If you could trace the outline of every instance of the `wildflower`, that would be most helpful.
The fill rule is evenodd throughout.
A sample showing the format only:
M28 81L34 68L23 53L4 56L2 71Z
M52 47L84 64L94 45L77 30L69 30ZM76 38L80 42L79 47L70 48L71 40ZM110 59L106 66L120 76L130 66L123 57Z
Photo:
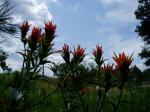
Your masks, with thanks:
M110 65L109 62L106 66L105 63L103 67L101 67L101 69L102 73L106 74L110 74L113 73L113 65Z
M101 66L104 61L102 57L103 51L102 50L102 46L98 45L96 45L96 50L93 50L92 54L93 54L95 62L100 66Z
M73 57L72 62L76 64L78 64L82 62L84 57L85 57L85 53L84 55L85 51L85 49L80 47L80 45L77 45L79 46L75 49L74 47L74 52L71 53L73 53Z
M41 29L37 27L34 27L32 31L32 33L31 37L33 40L34 41L38 42L40 40L41 34Z
M44 26L45 32L45 38L49 43L54 39L56 30L56 25L49 21L50 22L45 23L45 28Z
M61 54L63 58L67 64L70 63L70 55L69 46L66 44L65 43L61 51Z
M27 34L27 32L28 32L31 25L26 21L25 20L21 26L20 25L21 33L21 40L24 44L24 46L27 42L27 39L25 38Z
M129 73L131 69L129 68L133 60L132 55L130 56L126 56L124 52L122 53L120 53L118 57L114 52L114 56L115 55L113 58L116 63L115 68L116 66L115 70L120 73L120 77L119 77L122 81L126 81L128 77Z
M32 52L37 48L37 45L41 38L41 29L37 27L34 27L32 31L32 33L29 39L29 46Z
M27 32L28 32L31 25L27 22L29 21L24 21L22 25L20 26L21 32L21 38L25 38L26 34L27 36Z

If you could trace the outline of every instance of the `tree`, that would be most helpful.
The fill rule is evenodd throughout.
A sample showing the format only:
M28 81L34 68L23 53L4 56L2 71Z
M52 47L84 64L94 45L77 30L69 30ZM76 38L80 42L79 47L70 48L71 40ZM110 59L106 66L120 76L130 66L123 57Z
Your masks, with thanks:
M139 4L137 10L136 9L135 14L138 21L139 19L140 23L136 28L136 31L140 37L141 37L144 42L145 45L142 50L140 54L139 52L139 57L140 55L141 59L146 59L144 64L147 66L150 66L150 0L138 0Z
M11 10L12 8L10 6L10 2L8 0L4 0L0 2L0 37L1 37L0 39L3 38L5 40L8 38L13 36L17 31L17 25L16 25L12 23L12 19L13 19L11 15L12 14ZM1 49L3 48L0 48L0 66L4 72L5 70L9 71L12 69L8 68L8 66L6 64L6 59L8 58L8 54ZM1 40L0 40L0 43L5 42Z
M0 66L4 73L4 71L10 71L12 70L6 65L6 59L8 58L8 54L5 52L0 48Z
M12 34L15 34L17 30L17 25L16 25L12 23L12 19L13 19L11 15L12 15L11 9L13 8L11 7L10 6L10 2L7 0L3 0L5 1L1 2L0 7L0 37L4 38L2 39L7 39L9 37L14 35Z

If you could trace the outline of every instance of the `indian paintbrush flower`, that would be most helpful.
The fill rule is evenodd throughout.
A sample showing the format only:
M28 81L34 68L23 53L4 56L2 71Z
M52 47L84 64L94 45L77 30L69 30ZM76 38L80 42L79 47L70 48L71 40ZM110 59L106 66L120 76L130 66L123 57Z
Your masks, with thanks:
M56 25L49 21L49 22L46 23L45 21L45 28L44 26L45 32L45 38L47 42L51 43L55 36L56 29Z
M70 55L69 46L67 44L63 44L65 45L63 46L61 51L61 55L66 63L69 64L70 62Z
M26 38L27 32L28 32L31 25L27 22L29 21L24 21L22 25L20 27L21 31L21 35L22 43L23 41L25 45L27 42Z
M114 70L113 69L113 65L111 63L111 66L108 62L107 66L105 63L104 66L101 67L101 69L102 73L107 74L112 74Z
M124 52L123 53L119 53L119 56L118 56L114 53L115 56L113 58L116 64L115 66L115 68L116 66L115 71L119 72L119 76L118 76L120 81L121 79L124 83L128 78L129 73L131 70L131 68L129 68L133 60L132 55L130 56L126 56Z
M29 46L32 52L37 48L38 43L41 39L41 29L37 27L34 27L32 31L31 35L29 39Z
M75 64L78 64L82 62L84 57L85 57L85 49L80 47L80 45L77 45L79 46L75 49L74 47L74 52L72 52L73 56L72 62Z
M92 51L92 53L94 57L95 62L100 66L101 66L104 61L102 57L103 52L102 47L103 46L97 45L96 44L96 49Z

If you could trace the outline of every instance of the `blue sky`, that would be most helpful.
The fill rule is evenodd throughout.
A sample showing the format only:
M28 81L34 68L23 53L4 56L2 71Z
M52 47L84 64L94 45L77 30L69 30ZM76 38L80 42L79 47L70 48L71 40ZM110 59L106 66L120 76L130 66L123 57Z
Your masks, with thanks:
M33 26L36 25L42 28L44 24L44 20L51 20L57 24L57 36L55 40L55 49L59 49L66 43L73 47L79 44L86 49L86 53L87 55L85 60L91 62L91 50L94 49L96 44L98 43L103 46L104 52L104 57L108 59L108 62L113 62L112 58L113 52L119 53L124 51L125 53L129 55L133 53L134 59L133 65L135 64L142 69L144 69L143 61L138 57L138 54L141 50L142 45L143 47L143 43L135 32L136 25L138 25L138 21L135 19L134 12L136 9L138 4L137 0L78 0L11 0L13 6L15 6L13 10L14 14L13 13L14 21L19 24L26 20L30 21ZM18 39L10 40L16 44L12 44L7 42L3 44L3 48L10 54L8 61L9 65L15 70L21 67L21 61L18 61L22 58L14 53L22 50L21 44ZM62 62L62 58L58 55L50 56L50 60L53 60L57 62Z

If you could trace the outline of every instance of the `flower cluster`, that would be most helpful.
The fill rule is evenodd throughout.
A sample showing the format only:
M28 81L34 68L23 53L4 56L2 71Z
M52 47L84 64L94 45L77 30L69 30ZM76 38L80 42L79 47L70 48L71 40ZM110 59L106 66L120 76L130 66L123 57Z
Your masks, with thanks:
M116 64L115 67L116 67L115 70L118 74L119 72L119 76L118 76L120 81L121 79L124 83L128 78L129 73L131 70L131 68L129 68L133 60L132 55L130 56L126 56L124 52L122 53L120 53L118 57L114 52L114 56L115 55L113 58Z
M65 45L63 46L61 51L61 55L67 64L71 63L70 62L70 55L69 46L67 44L63 44Z
M80 47L80 46L79 44L77 48L74 48L74 51L69 51L69 46L66 44L64 44L63 48L62 46L61 55L62 57L66 63L67 64L69 64L70 62L70 53L72 53L73 57L73 58L71 59L71 64L75 65L73 64L77 65L80 64L83 60L85 56L85 49Z
M130 56L126 56L124 52L119 54L119 56L117 56L114 52L114 54L113 58L115 62L115 66L114 67L116 68L113 68L113 64L110 65L110 64L105 65L105 63L101 68L101 66L104 62L103 58L102 57L103 52L102 47L103 46L97 45L96 44L96 49L92 51L93 57L94 55L94 60L99 67L101 69L99 69L102 76L101 77L104 82L105 89L109 90L110 86L111 86L113 81L112 77L115 76L118 82L119 80L119 83L117 84L121 85L125 84L125 83L128 79L129 78L129 74L131 70L130 66L133 60L132 55Z
M41 38L41 29L37 27L34 27L32 31L31 36L29 38L29 46L32 52L34 52L36 49L39 42Z
M45 21L45 28L44 26L45 32L45 38L48 43L51 43L54 38L55 38L56 26L56 25L49 21L49 22L46 23Z
M113 68L113 64L109 64L108 62L107 66L105 63L104 66L101 67L101 69L102 73L107 74L112 74L114 72Z
M20 27L21 31L21 35L22 43L23 41L25 45L27 42L26 38L25 38L27 34L27 32L28 32L31 25L26 21L25 20L21 26Z
M73 56L73 57L72 61L76 64L81 63L82 62L84 57L85 57L85 49L80 47L80 45L77 45L79 46L75 49L74 47L74 52L72 52Z
M27 32L28 32L31 25L27 22L29 21L24 21L22 25L20 27L21 33L21 37L22 41L26 44L28 41L29 47L30 48L32 52L34 52L38 46L39 43L41 42L45 42L45 44L48 43L46 44L50 44L54 38L55 36L56 29L56 25L51 22L50 21L46 23L45 21L45 28L44 26L45 32L42 36L41 28L37 27L34 27L32 30L31 34L27 39L26 35L27 37ZM41 41L42 40L44 41Z
M56 27L56 25L49 21L47 22L45 22L45 26L44 28L45 32L43 33L42 34L42 29L38 27L33 27L33 28L29 36L28 37L27 32L31 29L29 29L31 25L27 22L29 21L24 21L22 25L20 26L21 34L21 39L24 44L25 51L31 52L31 57L28 57L27 53L25 53L25 55L28 61L33 61L32 62L32 65L35 65L35 62L36 64L38 59L39 64L43 64L47 62L47 59L46 59L52 52L53 54L53 50L52 47L54 44L52 42L55 37ZM28 62L29 64L27 65L30 65L30 63Z
M103 52L102 47L103 46L97 45L96 44L96 48L97 49L93 50L92 54L93 54L95 62L100 66L101 66L104 61L102 57Z
M116 64L115 63L115 68L112 67L114 67L113 64L108 64L101 67L101 66L104 62L104 60L102 56L103 53L102 46L98 45L96 45L96 49L93 50L92 53L94 57L94 60L99 67L100 69L98 70L101 70L102 74L105 74L105 80L106 78L105 82L108 83L112 80L111 79L112 75L116 76L118 80L122 80L124 82L126 81L131 70L130 68L129 68L133 60L132 55L130 56L126 56L124 52L119 54L119 56L117 56L114 52L114 54L113 58ZM69 64L70 62L70 52L73 54L73 58L71 59L71 63L76 65L82 62L85 56L85 49L80 47L80 46L79 44L77 48L74 48L74 51L70 51L69 52L69 46L66 44L65 43L61 51L61 55L66 63Z

